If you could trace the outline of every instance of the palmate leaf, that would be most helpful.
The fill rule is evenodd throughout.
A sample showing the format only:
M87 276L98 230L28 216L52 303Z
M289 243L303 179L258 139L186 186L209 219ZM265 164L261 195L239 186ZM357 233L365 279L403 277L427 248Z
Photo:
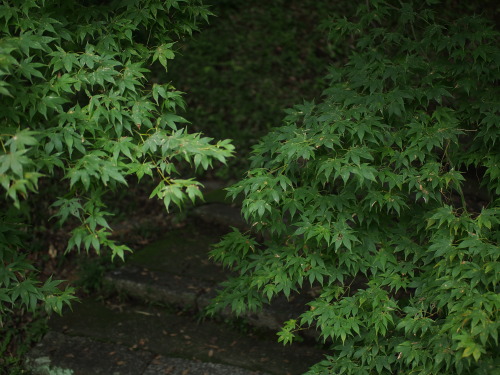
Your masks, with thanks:
M30 57L18 63L18 69L21 74L28 79L33 82L33 77L41 78L43 79L44 77L42 73L38 70L36 69L44 66L44 64L40 63L32 62L32 57Z
M25 157L26 150L20 150L12 152L0 156L0 174L8 173L9 171L18 177L23 178L23 172L24 166L28 166L33 163L26 155Z
M39 142L35 137L38 133L25 129L17 132L13 135L5 142L5 146L9 148L11 154L14 153L10 158L11 162L18 163L22 164L23 163L27 164L27 161L20 156L25 154L27 146L36 146ZM17 153L18 157L15 156L18 150L23 152Z
M153 55L152 60L154 62L158 60L162 66L166 69L167 67L167 61L168 59L172 59L176 56L175 55L172 49L174 43L167 43L161 45L157 47Z
M68 199L64 198L60 198L55 202L53 204L54 207L59 207L58 212L53 216L60 217L60 222L61 224L65 222L69 215L74 216L81 219L83 208L79 199L75 198Z

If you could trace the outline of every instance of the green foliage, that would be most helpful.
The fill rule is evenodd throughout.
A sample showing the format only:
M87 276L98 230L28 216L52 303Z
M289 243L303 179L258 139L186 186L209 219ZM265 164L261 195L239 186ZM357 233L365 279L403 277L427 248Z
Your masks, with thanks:
M21 310L9 318L11 319L6 320L0 330L0 374L17 375L29 373L23 369L23 358L32 347L33 344L39 342L48 329L47 321L38 314L23 314Z
M318 25L327 20L332 11L340 11L345 14L354 10L354 6L346 2L306 0L250 0L208 1L213 4L212 10L218 15L202 33L180 45L180 54L170 65L168 74L176 86L187 92L187 116L192 119L194 127L217 139L232 138L237 148L239 157L230 160L226 173L239 178L238 170L248 167L248 156L251 146L283 117L282 109L290 106L305 98L312 98L320 93L329 58L337 53L325 40L324 33L318 30ZM218 169L216 173L223 174L224 170Z
M41 285L34 276L35 271L26 256L29 252L22 236L30 237L30 194L36 193L39 184L60 184L62 194L52 206L53 216L62 225L70 219L80 224L72 229L67 251L74 248L99 251L104 247L111 249L112 257L123 258L129 248L110 239L111 230L103 197L107 193L127 188L127 181L135 175L139 180L145 175L159 179L159 185L151 195L162 199L167 207L172 203L180 206L188 199L200 198L199 183L189 178L172 178L179 164L188 164L197 169L207 169L215 161L224 162L232 153L233 146L227 141L215 142L198 134L189 134L184 127L187 121L176 114L176 109L185 107L181 93L166 81L153 83L148 80L151 65L157 69L166 69L169 61L175 56L175 43L196 30L198 21L206 21L211 12L198 0L146 1L142 0L108 1L15 0L0 2L0 186L5 193L0 204L3 208L0 220L0 313L2 317L13 306L34 310L41 301L48 310L60 311L72 298L72 289L60 290L56 281L50 279Z
M66 369L51 365L50 358L46 357L42 357L35 359L32 363L28 363L27 366L31 372L31 370L36 371L36 374L45 375L73 375L74 371L70 369Z
M311 369L309 374L433 374L491 374L500 372L499 330L500 150L499 34L485 19L470 15L460 17L444 10L436 1L418 2L372 1L360 6L356 21L338 18L331 23L331 37L349 36L354 49L345 67L331 69L329 86L319 104L308 102L288 110L283 125L265 136L254 149L251 168L244 179L229 189L230 196L244 195L243 215L265 241L257 244L251 233L230 232L212 251L213 258L237 272L239 276L227 281L212 305L211 312L229 306L238 313L259 308L279 294L289 295L302 289L305 283L321 286L321 292L300 316L285 323L278 336L284 344L294 341L298 330L315 326L324 342L331 346L331 354Z
M75 284L79 289L85 293L90 293L98 291L103 291L103 281L105 273L111 269L113 269L113 263L110 263L109 260L104 257L99 257L94 259L83 258L82 260L78 262L78 279Z

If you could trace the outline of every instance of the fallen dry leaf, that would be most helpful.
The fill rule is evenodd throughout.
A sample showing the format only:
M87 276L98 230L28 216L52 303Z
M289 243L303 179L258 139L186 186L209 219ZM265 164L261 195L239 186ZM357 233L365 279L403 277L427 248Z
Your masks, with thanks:
M145 315L148 316L152 316L155 314L151 313L137 310L135 312L139 314Z
M48 253L51 259L55 259L56 258L58 253L57 250L53 244L50 244L49 247Z

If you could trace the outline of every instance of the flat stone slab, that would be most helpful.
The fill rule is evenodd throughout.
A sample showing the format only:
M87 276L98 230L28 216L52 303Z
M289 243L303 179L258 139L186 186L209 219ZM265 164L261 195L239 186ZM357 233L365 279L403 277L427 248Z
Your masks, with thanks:
M257 371L252 371L228 365L205 362L201 362L177 358L171 358L160 356L153 360L146 370L142 375L157 375L161 374L178 375L269 375L265 373Z
M208 293L216 286L211 282L182 276L146 270L133 265L121 268L110 272L105 276L105 280L109 283L113 285L114 289L131 297L148 302L162 302L171 305L180 306L184 308L198 309L198 297L203 294Z
M140 375L144 372L154 357L152 353L140 350L134 351L119 345L97 341L84 337L73 337L57 332L49 332L29 353L25 361L25 367L35 375Z
M218 284L214 281L203 280L166 273L151 271L131 265L109 272L105 277L106 281L111 284L116 291L145 302L158 302L186 309L197 310L202 312L216 295ZM297 295L292 295L288 301L284 296L277 297L270 305L264 305L263 309L257 312L243 315L247 323L255 327L274 331L278 331L285 321L295 318L307 309L306 303L310 300L311 296ZM316 331L310 330L305 330L301 332L305 337L317 338ZM227 319L235 318L228 308L218 314Z
M74 337L56 332L49 332L37 346L32 349L25 361L25 367L34 375L156 375L160 374L183 375L269 375L262 372L249 370L229 365L176 358L172 358L154 354L148 351L140 350L133 350L122 345L101 342L84 337Z
M216 230L209 232L193 225L168 232L164 239L151 244L133 254L124 266L109 272L105 276L105 280L119 292L145 302L158 302L176 306L182 309L192 309L202 311L216 295L216 291L219 284L231 275L229 271L210 261L209 256L210 247L220 239L220 234ZM269 329L275 331L279 330L285 321L296 318L304 311L308 309L307 303L316 296L313 289L298 295L292 294L288 300L283 296L276 298L271 305L265 305L260 312L247 314L243 317L254 327ZM316 336L316 332L307 330L300 333L311 338ZM227 309L220 314L226 318L234 318Z
M301 375L312 365L322 359L325 352L319 348L303 344L284 346L278 342L275 333L255 332L244 326L238 326L230 321L199 320L199 317L189 312L183 314L158 307L120 302L85 300L82 304L74 304L73 311L65 311L63 316L53 315L49 321L51 331L76 340L63 341L59 346L49 340L52 336L48 336L45 347L35 347L38 351L28 356L32 358L49 357L53 366L69 365L73 361L80 363L79 353L83 353L82 358L90 361L94 355L110 361L99 365L104 368L119 371L121 361L129 361L128 357L114 361L117 354L140 356L143 360L136 365L147 363L151 353L170 358L182 358L202 362L220 363L238 368L250 369L276 375ZM96 345L98 352L91 352L87 339L91 339L97 343L102 343L103 347ZM119 346L121 351L114 350L113 344ZM107 359L107 353L118 353Z
M191 211L194 215L209 225L214 225L227 228L234 227L243 230L247 230L251 228L245 221L241 215L240 207L221 203L210 203L196 207Z
M198 225L191 224L185 227L171 230L165 233L162 239L152 243L140 250L136 250L132 255L127 258L126 265L132 265L141 267L148 270L191 277L200 279L221 281L225 279L225 273L221 267L209 260L209 253L211 246L219 242L224 233L213 228L202 228Z
M138 265L133 262L123 267L109 272L105 275L106 282L111 285L116 291L144 302L158 302L184 309L189 309L203 312L215 296L219 283L228 276L221 268L213 268L205 269L198 264L192 267L201 267L198 278L178 274L172 271L163 272L157 269L153 270ZM309 307L305 305L315 296L313 289L307 293L296 295L292 294L288 300L283 296L276 297L270 305L264 305L262 310L254 313L248 313L243 316L250 325L274 331L278 331L285 321L296 318ZM219 315L228 319L235 319L229 309L224 309ZM301 334L307 337L316 337L316 331L304 330ZM167 249L157 260L157 264L161 264L163 258L168 259L169 253Z

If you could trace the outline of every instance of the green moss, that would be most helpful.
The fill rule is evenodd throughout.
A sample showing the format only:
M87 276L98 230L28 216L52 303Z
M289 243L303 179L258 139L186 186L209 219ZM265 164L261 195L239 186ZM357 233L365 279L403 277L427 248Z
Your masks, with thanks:
M158 271L177 274L181 273L185 276L192 277L202 277L205 275L213 275L220 272L219 268L209 261L208 254L211 245L216 243L221 237L216 233L210 234L204 233L198 228L193 225L180 229L176 229L166 233L164 238L147 246L143 249L134 253L129 259L128 262L153 271Z

